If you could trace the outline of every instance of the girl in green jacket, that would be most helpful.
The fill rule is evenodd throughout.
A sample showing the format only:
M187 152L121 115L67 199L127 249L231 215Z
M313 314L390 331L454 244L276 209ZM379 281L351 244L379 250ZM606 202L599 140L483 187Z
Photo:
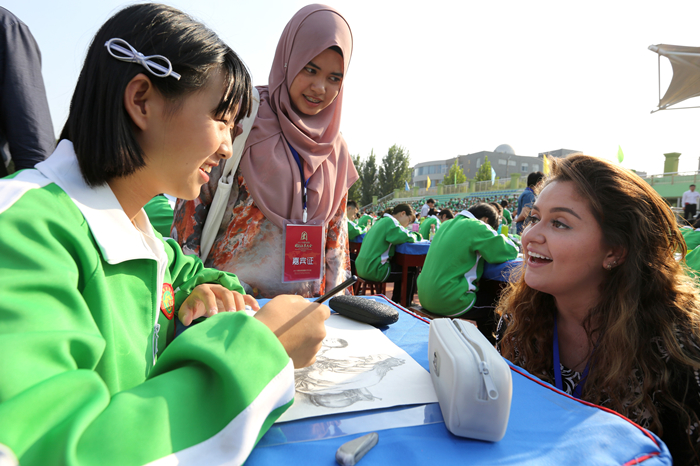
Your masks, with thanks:
M364 227L358 225L356 216L358 211L357 204L355 200L349 200L346 207L348 230L348 237L350 241L354 240L356 237L366 233L369 228L365 225Z
M21 465L139 465L160 460L169 464L194 464L202 458L213 464L242 464L262 434L292 402L295 368L312 364L325 334L324 321L330 310L294 297L277 297L253 316L245 312L224 312L259 306L243 292L235 275L204 268L199 258L183 255L178 245L155 232L142 208L156 194L165 192L188 200L197 196L212 167L231 156L232 135L237 119L249 112L251 97L250 78L243 63L215 34L180 11L164 5L136 4L121 10L101 27L91 44L72 99L69 115L56 151L44 162L0 181L0 354L0 449L14 455ZM175 327L206 315L210 318L174 338ZM293 322L303 319L303 328Z
M421 239L419 234L409 231L405 228L414 220L415 215L410 205L406 204L398 204L389 213L385 213L381 219L377 221L365 235L361 248L355 263L358 276L364 279L377 282L385 282L390 281L394 282L394 288L392 298L394 302L399 302L401 294L401 267L390 260L394 254L396 245L409 242L414 242ZM409 271L409 285L408 298L410 302L414 288L414 271Z
M498 226L498 213L493 206L481 203L461 212L442 226L433 239L417 284L421 306L433 314L449 317L464 317L478 322L481 331L491 337L494 330L493 303L488 303L488 312L478 316L471 312L477 299L478 284L483 272L484 262L500 263L517 258L518 248L506 237L497 233L494 228Z
M419 232L423 238L429 239L430 229L431 231L431 225L435 225L435 231L440 228L441 222L437 217L437 213L434 209L430 209L427 216L421 223L419 228Z
M694 225L691 227L682 226L680 229L686 244L687 249L689 252L695 249L700 243L700 221L696 221Z

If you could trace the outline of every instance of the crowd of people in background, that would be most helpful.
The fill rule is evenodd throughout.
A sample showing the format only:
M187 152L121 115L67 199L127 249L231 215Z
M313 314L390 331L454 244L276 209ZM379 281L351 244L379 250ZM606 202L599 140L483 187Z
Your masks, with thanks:
M471 195L463 197L455 197L444 201L438 200L433 202L436 210L449 209L453 212L457 212L468 209L476 204L507 201L509 211L512 215L512 210L516 204L517 200L517 196L513 194L504 196L494 195ZM405 203L411 206L418 215L419 219L422 213L421 209L428 199L424 198L418 200L404 201L390 201L364 207L360 209L360 213L365 213L372 214L376 216L392 208L401 203Z
M498 264L515 259L520 251L520 237L510 233L512 219L508 199L475 197L469 200L469 208L455 211L445 206L439 207L435 199L429 198L422 202L398 203L382 212L360 214L355 201L348 201L348 212L356 215L348 218L349 241L357 241L357 237L362 235L360 255L352 258L353 268L361 279L377 282L394 282L393 301L401 303L401 268L393 259L396 245L427 240L432 244L425 260L424 270L414 267L408 268L407 306L411 306L417 279L424 284L417 287L422 309L436 315L455 317L467 316L479 326L487 338L493 340L494 325L493 312L496 296L481 293L482 302L476 306L479 310L473 310L483 269L483 260ZM447 285L450 290L449 294L435 293L437 289L444 290ZM462 200L450 200L449 205L459 206ZM360 219L366 219L363 225L359 225ZM388 227L378 228L371 223Z

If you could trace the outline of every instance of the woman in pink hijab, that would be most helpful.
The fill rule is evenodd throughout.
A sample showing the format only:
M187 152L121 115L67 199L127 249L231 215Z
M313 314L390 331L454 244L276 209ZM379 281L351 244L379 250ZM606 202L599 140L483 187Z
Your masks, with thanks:
M318 296L346 279L350 273L346 215L346 197L348 188L359 178L340 130L343 84L352 52L352 34L346 20L333 8L317 4L307 6L298 11L286 26L278 43L267 86L257 87L260 97L260 105L251 130L246 140L241 160L232 182L230 195L210 251L203 259L207 266L236 273L240 280L251 286L254 296L268 298L281 294L297 294L307 297ZM319 280L283 282L285 243L287 223L322 226L321 268ZM193 201L178 200L171 234L187 253L200 255L200 239L223 169L222 164L212 170L209 182L203 186L200 196Z

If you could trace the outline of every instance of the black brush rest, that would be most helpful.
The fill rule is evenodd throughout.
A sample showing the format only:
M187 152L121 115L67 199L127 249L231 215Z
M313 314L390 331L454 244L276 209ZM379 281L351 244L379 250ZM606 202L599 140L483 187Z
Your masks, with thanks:
M370 299L354 296L339 296L331 299L328 304L330 308L342 315L364 323L376 326L384 326L392 324L398 321L399 315L398 310L389 305L378 302Z

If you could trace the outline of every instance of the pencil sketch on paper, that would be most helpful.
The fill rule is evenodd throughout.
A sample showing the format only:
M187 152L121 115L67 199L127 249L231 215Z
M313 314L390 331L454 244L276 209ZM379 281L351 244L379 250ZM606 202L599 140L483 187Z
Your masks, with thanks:
M385 354L379 354L363 356L349 356L342 359L332 358L333 348L348 348L348 342L341 338L326 338L322 343L322 348L316 358L316 362L312 365L295 371L295 389L298 395L303 394L307 400L315 406L330 408L341 408L349 406L359 401L372 401L379 398L373 395L369 388L379 383L393 368L404 364L405 360Z
M411 405L437 402L429 372L376 328L338 315L332 315L326 322L327 335L313 365L295 370L295 392L293 405L281 415L277 422L285 422L325 415L378 409L404 405Z

